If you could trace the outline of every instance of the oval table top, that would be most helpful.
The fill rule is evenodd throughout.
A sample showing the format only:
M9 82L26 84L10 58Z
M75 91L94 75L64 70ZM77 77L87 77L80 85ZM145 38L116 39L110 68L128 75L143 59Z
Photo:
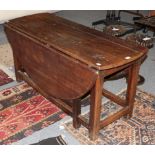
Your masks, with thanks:
M101 32L79 24L57 16L54 14L44 13L32 15L14 19L4 25L8 27L12 27L16 30L35 39L44 45L50 48L54 48L66 55L73 58L77 61L79 61L89 66L98 70L103 70L117 67L122 66L126 64L136 60L145 55L148 49L135 44L131 44L128 42L122 39L110 36Z

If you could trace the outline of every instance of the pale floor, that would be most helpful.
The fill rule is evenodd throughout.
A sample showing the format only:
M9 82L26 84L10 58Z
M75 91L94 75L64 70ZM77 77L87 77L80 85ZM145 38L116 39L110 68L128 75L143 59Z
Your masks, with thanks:
M66 118L50 126L39 131L34 133L34 134L19 141L13 144L21 144L25 145L26 144L30 144L46 138L57 136L61 134L64 138L67 143L71 145L75 145L80 143L75 139L66 131L64 129L62 125L61 126L62 122L67 121L72 118L68 117L67 117ZM149 50L148 56L144 63L142 65L140 70L140 74L145 77L146 82L142 85L138 87L147 92L155 95L155 47L153 47L153 48ZM56 14L63 17L74 21L85 25L91 27L91 23L94 21L99 20L105 18L105 11L61 11ZM126 88L126 84L125 79L121 79L119 80L107 82L105 83L105 87L109 89L111 91L117 94L121 91ZM6 42L7 42L4 32L2 27L0 27L0 44ZM124 14L122 19L126 20L131 21L131 17L127 16L129 15ZM2 88L1 86L0 90L11 86L16 84L16 82L9 84ZM145 15L146 13L147 15L147 11L143 11ZM87 108L83 110L87 110ZM151 31L150 34L152 34Z

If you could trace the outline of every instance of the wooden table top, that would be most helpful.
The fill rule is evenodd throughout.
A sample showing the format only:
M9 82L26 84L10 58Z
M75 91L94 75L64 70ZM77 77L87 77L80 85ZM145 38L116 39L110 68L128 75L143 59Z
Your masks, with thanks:
M12 20L5 25L11 27L19 32L21 32L27 36L33 38L41 43L45 46L49 48L53 48L57 49L64 54L69 56L89 66L98 70L103 70L121 66L130 62L134 61L144 55L149 50L145 48L138 45L131 44L121 39L106 35L104 33L70 21L52 14L46 13L42 13L44 14L39 14L28 16L23 17Z

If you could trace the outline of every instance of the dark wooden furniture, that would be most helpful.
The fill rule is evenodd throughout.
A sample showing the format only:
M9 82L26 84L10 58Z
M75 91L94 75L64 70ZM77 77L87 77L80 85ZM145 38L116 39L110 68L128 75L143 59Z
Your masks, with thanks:
M100 129L106 126L121 117L127 115L131 117L133 109L139 68L142 61L146 55L147 49L141 46L129 44L124 40L105 35L105 34L76 23L66 20L55 15L44 13L46 14L38 14L15 19L5 24L5 30L13 50L15 66L16 77L18 81L24 80L26 81L48 99L53 102L73 117L73 127L78 128L82 123L89 131L89 135L92 140L96 139ZM124 70L128 73L128 83L126 100L122 99L103 88L104 78L112 74ZM122 109L118 112L109 117L104 120L100 120L101 104L102 95L122 106ZM89 122L87 122L81 113L81 101L86 94L90 94L90 111Z
M141 19L139 18L144 18L144 15L139 12L137 9L137 11L123 10L119 10L118 13L117 17L116 15L116 10L107 10L106 19L101 19L103 20L96 21L92 23L92 26L95 26L100 24L111 25L118 24L118 23L122 25L129 25L135 27L130 23L129 23L121 21L121 13L126 13L131 15L135 15L137 16L132 19L136 18Z
M152 38L149 36L144 34L138 33L136 34L131 34L126 37L127 42L128 41L131 41L132 42L140 45L148 48L152 48L153 46L153 38Z
M146 28L153 31L154 32L153 36L155 36L155 16L150 16L152 17L146 17L142 19L138 20L135 21L135 24L144 28L145 30Z
M121 10L117 11L118 13L117 17L116 15L116 11L114 10L107 10L106 19L99 20L94 22L92 22L92 25L94 28L98 25L103 24L106 26L105 28L108 26L115 26L115 25L124 27L124 28L123 32L119 35L117 36L122 36L130 33L135 32L141 29L142 28L138 26L132 23L131 23L124 21L121 20L121 13L126 13L131 15L135 15L137 16L132 18L134 19L134 18L138 19L136 18L140 19L144 17L141 13L138 12L140 11L133 11L125 10Z

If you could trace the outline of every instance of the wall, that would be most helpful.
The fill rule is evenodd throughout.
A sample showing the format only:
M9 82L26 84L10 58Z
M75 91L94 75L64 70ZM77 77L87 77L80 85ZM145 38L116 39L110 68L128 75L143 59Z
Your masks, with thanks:
M0 23L2 23L14 18L15 18L28 15L33 14L44 12L55 12L59 10L0 10Z

